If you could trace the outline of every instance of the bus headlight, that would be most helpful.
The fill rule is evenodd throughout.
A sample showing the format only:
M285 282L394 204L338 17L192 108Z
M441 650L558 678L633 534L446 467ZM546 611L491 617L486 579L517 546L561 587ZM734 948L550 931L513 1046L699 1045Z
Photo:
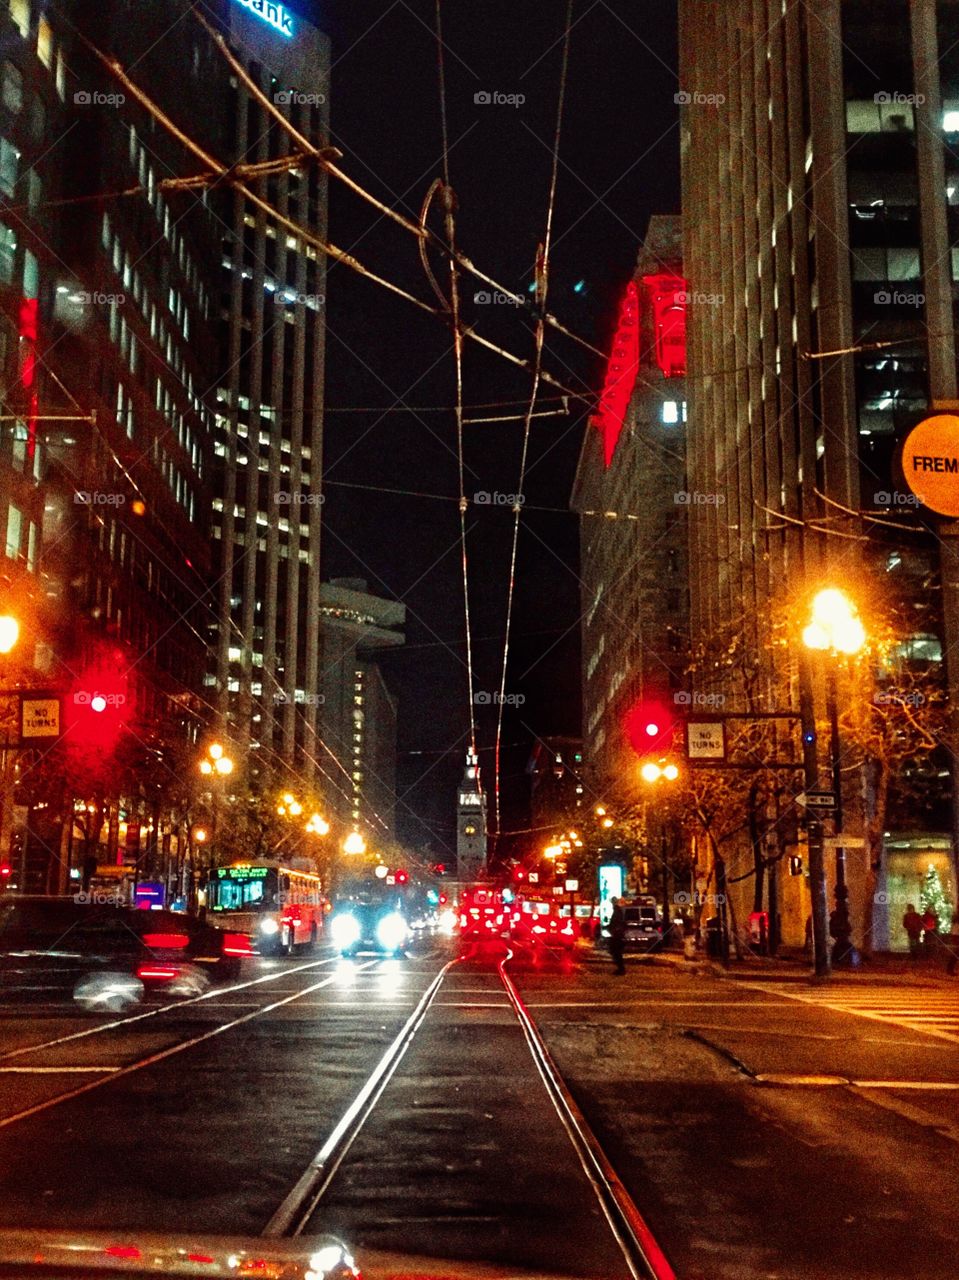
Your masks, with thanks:
M359 941L361 932L359 923L355 916L347 912L334 917L330 924L331 934L334 944L341 949L351 946Z
M387 950L395 950L402 946L407 939L408 929L405 919L399 913L393 912L382 917L376 927L376 937L381 946Z
M260 932L266 935L275 935L279 930L279 925L276 920L271 917L267 917L259 923L259 928Z

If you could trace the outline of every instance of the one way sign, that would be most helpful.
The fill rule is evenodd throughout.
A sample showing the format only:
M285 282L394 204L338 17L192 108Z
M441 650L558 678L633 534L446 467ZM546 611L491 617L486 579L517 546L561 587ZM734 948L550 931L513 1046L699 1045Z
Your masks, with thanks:
M801 793L797 796L797 802L804 807L811 808L831 809L835 807L836 797L833 792L813 791Z

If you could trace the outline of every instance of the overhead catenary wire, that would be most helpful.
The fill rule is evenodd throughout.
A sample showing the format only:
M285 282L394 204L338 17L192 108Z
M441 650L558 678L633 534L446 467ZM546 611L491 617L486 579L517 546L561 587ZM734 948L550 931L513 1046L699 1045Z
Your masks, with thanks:
M532 422L540 385L545 334L545 317L548 294L551 242L558 178L559 154L565 102L572 28L573 0L567 0L555 128L544 235L537 257L535 282L539 316L535 332L535 355L530 399L525 417L511 543L507 597L494 755L494 825L497 839L501 829L501 749L517 559L520 522L521 518Z
M250 94L300 146L314 155L326 172L347 186L352 192L375 208L381 214L417 237L427 239L445 255L451 256L461 268L476 279L503 294L517 306L525 307L526 299L481 270L452 244L444 244L429 228L386 204L360 185L335 163L328 153L318 148L309 140L262 90L230 48L222 34L216 30L195 5L193 9L194 16L216 45L232 70ZM556 317L547 313L543 316L545 323L593 354L605 360L606 354L585 338L571 330ZM445 140L447 136L446 107L444 101L441 105L441 129ZM445 81L441 49L438 55L440 76ZM437 31L441 36L441 17L437 0ZM444 165L444 181L449 185L448 163ZM444 146L444 152L448 157L448 146Z

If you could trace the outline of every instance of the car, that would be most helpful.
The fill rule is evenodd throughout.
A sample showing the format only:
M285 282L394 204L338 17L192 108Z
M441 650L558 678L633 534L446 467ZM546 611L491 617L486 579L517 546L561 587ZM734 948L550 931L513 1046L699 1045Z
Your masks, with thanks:
M650 901L624 905L625 923L626 927L624 940L626 948L648 951L656 950L661 947L663 939L663 931L655 903Z
M252 954L251 940L246 935L226 932L195 918L170 911L146 911L118 905L85 902L78 896L59 898L20 896L0 900L0 999L71 998L86 1008L117 1010L137 1004L148 991L169 996L201 994L214 981L229 981L239 976L244 957Z
M343 901L334 909L329 925L331 940L344 956L354 956L362 952L375 952L391 955L404 953L411 938L411 929L404 915L394 901Z

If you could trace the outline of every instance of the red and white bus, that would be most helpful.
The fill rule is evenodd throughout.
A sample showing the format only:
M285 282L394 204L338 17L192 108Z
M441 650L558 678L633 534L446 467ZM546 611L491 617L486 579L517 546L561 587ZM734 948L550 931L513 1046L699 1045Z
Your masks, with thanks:
M504 901L502 891L493 887L472 885L462 888L459 898L459 928L461 937L496 937L505 933L509 924L509 911Z
M322 891L322 881L318 875L275 861L265 860L257 863L239 862L210 870L206 893L206 905L209 919L222 927L251 935L256 950L262 954L288 955L296 948L311 950L322 931L328 901Z

